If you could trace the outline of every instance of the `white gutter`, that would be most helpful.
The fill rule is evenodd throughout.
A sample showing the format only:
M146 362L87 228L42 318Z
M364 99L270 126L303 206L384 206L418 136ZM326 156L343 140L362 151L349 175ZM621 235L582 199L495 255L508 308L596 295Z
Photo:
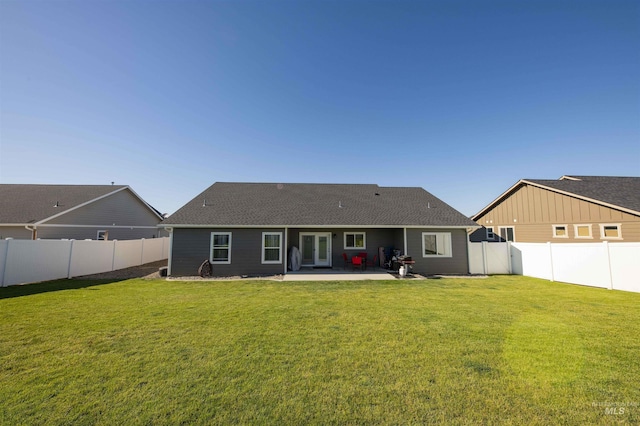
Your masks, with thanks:
M452 226L442 225L356 225L287 225L267 224L237 225L205 224L170 224L166 225L158 225L159 227L186 228L236 228L240 229L245 228L300 228L327 229L466 229L478 229L483 227L479 225L475 226L463 225Z

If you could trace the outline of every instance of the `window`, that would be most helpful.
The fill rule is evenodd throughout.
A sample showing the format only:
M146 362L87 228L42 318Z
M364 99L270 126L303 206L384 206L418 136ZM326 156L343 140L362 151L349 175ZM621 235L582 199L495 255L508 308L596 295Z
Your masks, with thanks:
M592 238L591 225L589 224L576 224L578 225L574 225L575 237L576 238Z
M621 224L600 224L601 238L604 239L622 239L621 232Z
M494 240L495 238L494 230L493 227L486 227L486 239L489 240Z
M262 232L262 264L278 264L282 263L282 249L281 245L282 237L282 232Z
M503 241L507 241L514 242L515 240L515 236L514 227L499 227L500 236Z
M211 255L210 262L220 264L231 264L231 250L232 232L212 232L211 237Z
M108 231L106 230L98 230L97 233L97 240L105 241L108 240Z
M344 233L344 249L366 249L366 233Z
M423 257L452 257L451 234L449 233L424 232L422 235L422 251Z
M556 238L568 238L568 234L567 225L552 225L553 233L553 237Z

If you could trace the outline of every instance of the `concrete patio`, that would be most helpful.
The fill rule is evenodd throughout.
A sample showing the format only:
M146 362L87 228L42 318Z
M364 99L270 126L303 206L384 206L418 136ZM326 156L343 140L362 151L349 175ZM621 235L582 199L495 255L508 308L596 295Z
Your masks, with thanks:
M396 280L395 276L387 271L382 269L374 269L362 271L353 271L349 269L335 268L324 268L320 269L306 268L302 268L298 271L290 271L282 277L282 281L346 281L369 280Z

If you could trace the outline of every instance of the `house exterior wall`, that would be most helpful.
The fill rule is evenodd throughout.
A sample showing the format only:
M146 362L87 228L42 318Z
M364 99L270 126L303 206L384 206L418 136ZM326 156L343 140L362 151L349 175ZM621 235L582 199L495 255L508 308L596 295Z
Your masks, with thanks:
M393 229L359 228L350 229L340 228L291 228L286 231L281 228L204 228L195 229L175 228L173 232L172 250L170 254L171 276L198 276L198 268L204 260L210 258L212 232L231 232L231 264L213 264L212 268L214 276L260 275L275 275L284 273L284 256L288 256L290 249L294 246L299 248L300 242L299 237L301 232L318 233L332 233L332 267L342 268L344 264L342 254L346 253L350 257L364 251L370 261L378 253L379 247L404 251L404 229ZM467 245L467 235L465 229L425 229L407 229L407 245L408 253L416 262L413 272L429 274L468 274ZM452 257L444 258L422 258L422 232L444 232L451 233ZM262 232L283 232L283 246L286 237L286 248L283 253L283 262L278 264L262 264ZM366 249L344 249L344 233L366 232Z
M37 238L42 239L77 239L75 240L89 239L96 240L98 235L98 230L104 230L108 231L108 240L130 240L143 238L148 239L156 238L159 236L167 236L164 232L154 227L142 228L133 228L95 227L88 226L80 227L69 226L61 227L54 227L40 226L37 230Z
M407 253L416 262L413 266L413 272L421 274L467 274L469 271L467 249L467 232L463 229L439 229L425 228L417 229L409 228L407 231ZM423 232L451 233L451 257L423 257L422 236Z
M32 239L32 232L28 230L23 226L22 227L10 226L2 226L0 229L0 239L12 238L17 239Z
M212 232L228 232L232 233L231 242L231 264L212 264L213 276L262 275L274 275L284 273L285 250L282 254L282 264L262 264L262 232L282 232L284 237L284 228L235 228L231 229L226 228L185 229L177 228L173 232L172 250L170 254L171 276L197 276L199 267L205 259L210 258Z
M315 232L320 233L324 232L332 234L332 266L341 268L344 264L343 257L343 253L346 253L349 258L361 252L366 252L368 260L372 260L374 256L378 254L379 247L392 248L403 250L403 229L357 228L289 228L289 234L287 252L295 245L300 250L300 244L299 235L303 232ZM346 249L344 246L344 233L361 233L366 233L366 249Z
M492 226L496 235L495 241L499 241L499 227L504 226L514 227L515 242L550 242L566 243L603 241L600 224L619 224L621 228L621 239L606 239L614 241L635 242L640 241L640 217L608 207L544 189L528 185L523 185L505 199L476 219L477 224L485 227ZM584 224L591 225L591 238L576 238L574 224ZM553 237L553 225L567 225L567 238ZM486 241L486 227L477 230L469 236L471 241Z
M105 226L106 225L147 226L156 226L160 221L159 217L155 214L143 203L127 189L116 193L55 218L47 222L47 224L64 224Z

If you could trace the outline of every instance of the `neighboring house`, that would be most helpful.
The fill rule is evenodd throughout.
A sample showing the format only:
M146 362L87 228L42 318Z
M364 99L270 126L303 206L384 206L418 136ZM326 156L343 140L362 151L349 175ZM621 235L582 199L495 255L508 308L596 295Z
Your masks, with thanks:
M640 177L574 176L563 176L557 180L524 179L519 181L487 206L471 218L483 227L470 234L470 241L562 242L592 242L603 241L636 242L640 241Z
M371 261L381 247L398 250L415 260L414 272L430 274L437 273L468 274L467 245L467 233L478 225L422 188L382 187L372 184L287 184L265 183L215 183L172 215L161 225L171 231L171 250L169 262L169 274L173 276L190 276L198 274L198 268L206 258L212 263L213 274L217 276L286 274L289 250L295 246L301 251L302 267L344 267L343 252L349 257L365 251Z
M163 219L162 215L143 200L129 186L115 185L47 185L19 184L0 184L0 239L12 238L17 239L89 239L98 240L154 238L159 236L159 230L157 226Z

